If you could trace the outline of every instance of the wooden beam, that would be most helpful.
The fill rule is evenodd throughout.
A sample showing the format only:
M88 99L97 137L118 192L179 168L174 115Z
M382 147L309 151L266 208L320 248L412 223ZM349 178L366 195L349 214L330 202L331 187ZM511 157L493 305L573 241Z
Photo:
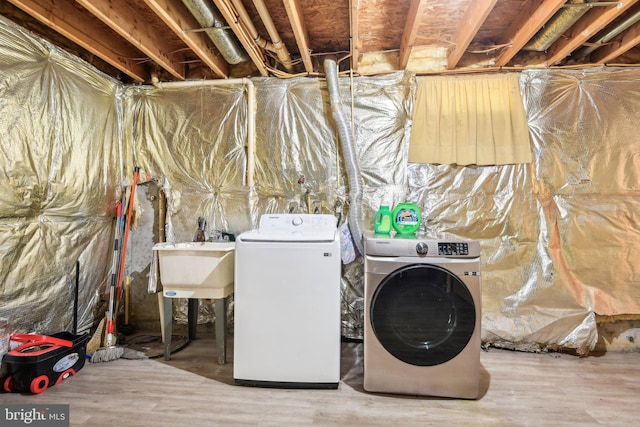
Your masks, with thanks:
M165 23L215 74L223 78L227 78L229 73L229 68L228 63L221 58L213 53L210 40L203 32L186 32L183 30L200 27L198 22L188 10L182 5L181 1L175 0L144 0L148 7L162 19Z
M100 1L88 0L75 0L134 46L146 54L155 62L181 81L185 79L186 67L179 55L170 53L168 48L163 47L156 31L145 22L141 20L125 0L104 0Z
M606 46L601 47L591 55L591 61L596 63L603 64L610 62L623 54L640 43L640 23L636 23L627 29L622 36L620 40L617 40Z
M398 68L402 69L406 68L419 28L427 4L427 0L411 0L410 6L405 24L401 41Z
M637 2L639 0L619 0L619 6L599 7L594 7L573 26L570 30L567 37L562 37L555 43L551 47L548 51L546 66L552 66L563 60L606 26Z
M362 44L359 38L359 22L360 0L350 0L350 45L352 64L352 69L357 72L359 68L359 64L362 56Z
M497 0L472 0L458 27L454 40L454 48L449 52L447 60L447 69L453 69L457 65L460 59L482 25L497 2Z
M495 66L505 66L531 39L567 1L565 0L539 0L535 2L527 2L527 6L523 10L518 19L512 23L505 36L497 43L500 45L509 44L510 46L502 51L496 58Z
M256 46L255 42L244 28L238 18L239 14L228 0L213 0L215 5L242 45L254 63L261 75L265 77L269 75L268 71L265 64L265 59L260 49Z
M305 70L309 73L313 72L313 66L310 54L311 50L309 46L309 38L301 8L299 4L298 0L283 0L286 11L296 39L301 58L305 66Z
M118 41L111 32L106 32L101 28L92 24L85 15L73 5L73 0L8 0L14 5L59 33L129 76L139 82L143 82L148 76L148 69L137 60L141 55L140 51ZM117 46L117 51L112 47Z

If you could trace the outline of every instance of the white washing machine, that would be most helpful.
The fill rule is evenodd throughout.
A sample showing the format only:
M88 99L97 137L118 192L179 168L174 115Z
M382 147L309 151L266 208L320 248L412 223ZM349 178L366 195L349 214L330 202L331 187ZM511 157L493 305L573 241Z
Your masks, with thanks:
M236 240L235 253L234 334L233 374L235 383L241 385L296 388L337 388L340 377L340 294L341 263L339 237L336 218L332 215L316 214L275 214L261 216L258 229L240 234Z
M368 234L365 239L365 317L364 340L364 387L366 391L474 399L479 396L481 336L481 301L480 244L474 241L442 241L417 238L385 237Z

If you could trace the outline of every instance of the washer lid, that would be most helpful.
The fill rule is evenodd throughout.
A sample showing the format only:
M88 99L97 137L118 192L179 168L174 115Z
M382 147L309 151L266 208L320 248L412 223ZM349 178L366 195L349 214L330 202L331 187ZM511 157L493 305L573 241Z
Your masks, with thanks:
M333 215L327 214L266 214L261 216L258 230L252 230L241 235L242 240L247 241L289 241L293 242L312 241L316 242L323 241L332 241L336 238L337 224L337 219Z

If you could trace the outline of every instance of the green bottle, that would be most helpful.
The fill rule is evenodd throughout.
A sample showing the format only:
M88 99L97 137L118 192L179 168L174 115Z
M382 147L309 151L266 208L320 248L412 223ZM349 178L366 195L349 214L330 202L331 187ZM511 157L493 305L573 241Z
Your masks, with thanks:
M374 230L376 234L389 234L391 230L391 212L388 205L381 205L379 209L376 213L374 220Z
M419 208L415 204L406 202L404 203L399 203L394 209L392 215L392 224L397 233L402 235L413 234L419 229L421 221L421 214Z

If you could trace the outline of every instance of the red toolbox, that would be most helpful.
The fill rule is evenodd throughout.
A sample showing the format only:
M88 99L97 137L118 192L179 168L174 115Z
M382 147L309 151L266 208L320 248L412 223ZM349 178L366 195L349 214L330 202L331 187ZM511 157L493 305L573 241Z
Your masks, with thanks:
M59 383L70 376L74 375L84 366L86 358L86 345L90 338L90 334L75 335L68 332L61 332L51 335L23 334L11 334L11 341L17 341L23 344L5 354L2 360L2 386L5 392L22 392L41 393L48 387Z

